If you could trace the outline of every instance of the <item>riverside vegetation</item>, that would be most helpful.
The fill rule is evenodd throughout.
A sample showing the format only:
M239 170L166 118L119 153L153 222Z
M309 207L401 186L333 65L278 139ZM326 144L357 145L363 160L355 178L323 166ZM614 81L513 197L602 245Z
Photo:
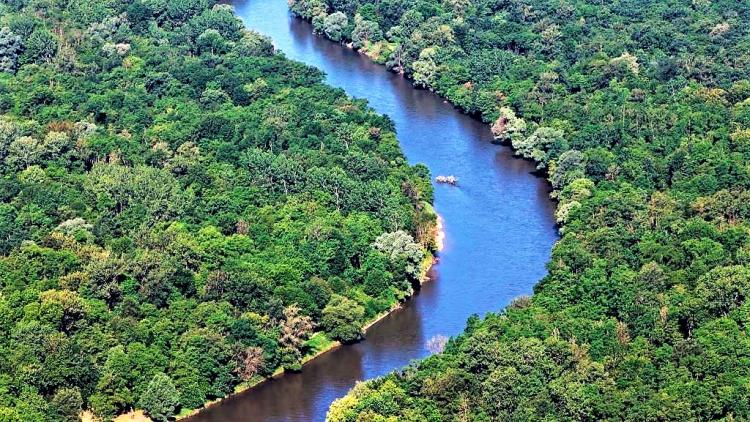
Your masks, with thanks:
M420 266L434 247L435 217L427 168L407 165L388 119L371 111L367 105L323 84L321 72L275 54L271 41L245 29L229 7L206 0L5 0L0 5L0 357L0 421L73 421L84 408L103 420L139 407L155 420L165 420L281 369L298 370L303 359L332 343L357 341L365 324L409 295L419 282Z
M336 41L344 42L413 80L415 85L443 95L457 106L489 123L498 142L511 144L519 156L534 160L553 186L562 238L553 249L546 276L535 288L534 296L520 298L499 313L469 320L465 333L449 341L443 352L379 379L363 383L333 405L328 415L330 421L551 420L745 420L750 418L750 295L750 193L750 2L729 0L605 1L579 0L291 0L291 11L313 23L314 30Z

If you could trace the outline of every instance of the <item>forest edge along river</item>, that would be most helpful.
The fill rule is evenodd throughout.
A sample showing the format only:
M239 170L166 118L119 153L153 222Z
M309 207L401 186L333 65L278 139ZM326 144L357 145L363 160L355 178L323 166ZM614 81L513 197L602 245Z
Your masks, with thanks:
M191 417L191 421L322 421L332 401L342 396L358 381L384 375L430 354L425 342L437 335L453 336L460 333L471 315L499 311L514 298L531 292L533 286L546 274L545 265L557 236L553 215L555 205L549 198L549 188L546 182L532 174L535 168L532 163L516 158L510 148L494 145L489 126L460 112L433 93L415 89L403 76L392 73L357 52L313 34L311 24L290 15L284 0L234 2L235 11L248 28L269 36L278 50L290 58L324 71L327 84L343 89L351 96L367 100L370 106L393 120L401 147L410 163L425 163L434 175L451 174L462 180L459 187L439 184L435 186L435 208L443 218L445 237L439 264L430 269L430 279L414 297L371 328L362 342L333 350L309 362L300 373L286 374L210 406Z
M460 185L435 184L435 207L444 225L444 247L439 256L439 263L430 270L430 279L415 296L369 329L364 341L330 351L309 362L300 373L286 374L211 405L190 417L189 421L323 421L330 403L345 394L357 381L381 376L403 367L413 360L428 356L427 341L437 335L452 336L462 332L470 315L501 311L512 299L532 292L532 288L546 273L545 265L557 236L553 215L555 205L549 198L549 187L544 179L533 176L533 163L516 158L510 148L493 144L489 126L462 113L433 93L415 89L403 76L392 73L357 52L313 34L311 24L290 15L285 0L238 0L232 4L247 28L269 36L278 50L291 59L316 67L326 73L326 82L355 98L366 99L372 108L393 120L401 147L410 163L425 163L433 175L455 175L460 181Z

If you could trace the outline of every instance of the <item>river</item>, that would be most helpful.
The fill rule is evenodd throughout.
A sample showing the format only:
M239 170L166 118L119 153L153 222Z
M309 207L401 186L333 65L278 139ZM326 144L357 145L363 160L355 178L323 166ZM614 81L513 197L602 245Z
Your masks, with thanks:
M446 237L437 265L430 271L431 278L413 299L371 328L363 342L334 350L305 365L301 373L285 375L213 405L189 419L193 421L323 421L331 401L344 395L357 381L380 376L407 365L411 360L428 356L426 341L438 334L452 336L462 331L469 316L500 310L516 296L532 293L532 286L546 274L545 266L557 236L553 215L555 205L548 199L549 188L545 181L531 174L535 167L531 163L515 158L510 148L495 145L488 126L460 112L437 96L427 91L414 89L409 81L351 50L312 34L310 23L289 16L286 0L237 0L233 5L247 27L271 37L275 46L288 57L323 70L330 85L344 89L350 96L367 99L372 108L393 118L402 149L410 163L425 163L434 175L456 175L460 186L436 185L435 190L435 208L443 218Z

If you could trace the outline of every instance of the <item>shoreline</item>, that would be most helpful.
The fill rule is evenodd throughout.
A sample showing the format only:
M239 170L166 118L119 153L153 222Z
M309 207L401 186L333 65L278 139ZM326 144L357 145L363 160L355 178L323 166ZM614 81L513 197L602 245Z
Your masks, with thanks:
M420 268L420 286L430 280L429 271L439 262L438 253L444 249L446 241L445 225L442 216L435 211L435 252L427 255ZM178 414L176 420L185 420L212 406L218 405L223 401L235 395L244 393L274 379L279 379L287 373L283 368L278 368L270 377L258 379L245 385L238 385L235 391L221 398L215 399L206 403L200 408L191 410L186 414ZM355 48L351 42L337 42L322 34L314 34L330 42L339 44L341 46L366 57L371 62L385 68L384 63L379 57L366 48ZM376 316L362 327L363 334L367 333L370 329L387 317L403 307L406 302L414 298L415 292L402 301L398 301L390 308ZM444 103L449 104L461 112L470 116L488 127L492 125L492 122L485 122L479 116L471 114L456 104L447 96L437 92L431 88L427 90L442 99ZM302 371L306 364L323 355L345 345L337 341L333 341L324 348L314 354L302 359ZM403 70L396 71L386 69L387 73L399 74L412 84L412 89L421 89L414 86L414 79L405 75ZM516 155L516 150L511 144L506 144L514 154L514 158L537 163L535 160ZM311 24L311 19L307 19L291 14L296 19L300 19ZM535 176L544 179L549 186L549 180L545 175L535 174ZM359 341L365 341L365 336Z
M212 406L218 405L225 400L233 396L244 393L274 379L278 379L288 373L282 368L278 368L271 376L246 383L245 385L241 384L236 387L234 392L220 398L207 402L200 408L187 410L182 412L176 416L176 420L187 420L191 417ZM376 316L375 318L363 325L362 330L363 334L365 334L378 323L396 311L402 308L404 303L414 297L417 292L413 292L405 301L397 302L389 309ZM438 257L434 254L427 254L421 266L420 273L420 285L430 280L429 272L439 261ZM435 211L436 218L435 231L435 242L437 246L437 253L443 249L445 238L445 234L443 218ZM301 366L303 371L305 365L319 357L336 349L345 345L337 341L332 341L329 345L313 354L302 358ZM120 416L129 415L139 411L135 410ZM367 340L364 336L361 341Z
M258 377L237 385L234 391L222 397L208 401L198 408L192 409L184 409L175 416L175 420L188 420L204 410L217 405L230 398L256 388L269 381L283 377L288 372L282 367L278 367L269 377ZM420 286L431 279L429 272L439 261L437 254L443 250L446 238L444 221L441 215L432 209L435 215L435 253L428 253L422 263L420 270ZM403 307L404 303L413 298L416 292L412 291L412 293L402 301L398 301L387 310L379 314L362 326L363 337L360 341L367 340L364 336L373 327L387 317ZM339 348L345 345L337 341L331 340L326 346L315 353L302 358L300 372L309 363L319 357ZM133 420L139 422L152 421L139 409L134 409L129 412L116 416L117 421ZM374 63L382 66L382 64L366 50L354 48L352 44L341 43L341 45L367 57ZM311 337L323 332L314 332Z
M382 67L389 73L400 75L412 85L412 89L422 90L426 90L439 97L444 103L449 104L454 108L480 122L488 127L492 126L493 122L486 122L479 114L470 112L457 104L446 94L438 92L433 87L421 88L415 86L413 77L407 76L403 69L396 70L387 68L385 61L382 57L374 53L370 48L373 44L369 42L359 48L355 48L352 42L338 41L333 40L326 35L317 33L313 31L313 35L324 39L330 42L339 44L341 47L349 49L358 54L364 56L371 62ZM514 158L539 164L539 161L518 154L518 150L509 142L497 142L506 146L513 152ZM537 177L544 179L551 190L551 183L546 169L532 173ZM295 19L299 19L312 25L312 20L297 15L292 12L291 16ZM557 198L550 196L553 201L557 202Z

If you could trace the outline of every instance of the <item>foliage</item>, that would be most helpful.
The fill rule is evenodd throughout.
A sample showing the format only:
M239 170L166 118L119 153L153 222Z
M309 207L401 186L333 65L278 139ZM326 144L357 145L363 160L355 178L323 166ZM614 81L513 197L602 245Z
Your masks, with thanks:
M535 288L534 297L519 299L499 314L470 320L465 333L447 343L444 352L386 377L360 385L330 409L329 420L615 420L737 420L750 418L748 316L747 286L750 251L750 214L746 205L750 180L750 88L750 3L720 0L704 1L470 0L335 0L313 10L293 9L299 16L314 20L316 10L377 23L384 39L356 46L371 57L452 101L457 107L488 122L497 141L510 144L518 155L535 161L553 187L562 237L553 250L548 274ZM344 41L360 39L353 27L342 35Z
M323 23L323 31L327 37L335 41L341 41L343 33L348 24L348 20L346 15L341 12L335 12L325 17Z
M68 422L75 422L80 420L80 415L83 405L82 397L80 391L76 388L61 388L54 395L51 402L51 406L55 413L53 417L57 420Z
M354 342L362 337L362 325L364 314L364 308L346 297L338 295L334 295L328 305L323 310L322 324L333 339L346 343Z
M165 422L174 416L179 400L178 393L171 380L165 373L157 373L152 379L141 397L138 404L152 420L160 422Z
M364 19L361 15L356 15L354 19L354 27L352 31L352 40L354 48L359 48L364 47L367 43L380 41L383 35L379 25L375 22Z
M367 105L323 84L322 73L276 54L269 39L246 30L229 7L206 0L152 1L18 1L0 3L0 324L0 418L27 420L68 420L81 408L107 420L140 404L157 420L228 394L243 381L272 374L277 368L299 369L304 358L330 337L357 340L363 323L412 293L414 276L409 258L389 260L373 245L382 233L402 232L419 240L419 253L432 246L427 239L435 218L429 207L432 192L425 166L410 167L401 153L390 120L373 112ZM360 22L361 36L375 40L378 31ZM349 26L345 15L332 18L342 32Z
M413 238L409 233L399 230L399 231L388 233L384 233L376 238L373 247L384 254L393 263L402 261L406 262L406 266L403 267L406 272L414 281L418 281L419 267L424 257L424 252L421 246L415 242Z
M17 69L19 57L23 50L23 45L21 39L21 37L15 34L7 27L2 27L0 30L0 72L13 72Z

